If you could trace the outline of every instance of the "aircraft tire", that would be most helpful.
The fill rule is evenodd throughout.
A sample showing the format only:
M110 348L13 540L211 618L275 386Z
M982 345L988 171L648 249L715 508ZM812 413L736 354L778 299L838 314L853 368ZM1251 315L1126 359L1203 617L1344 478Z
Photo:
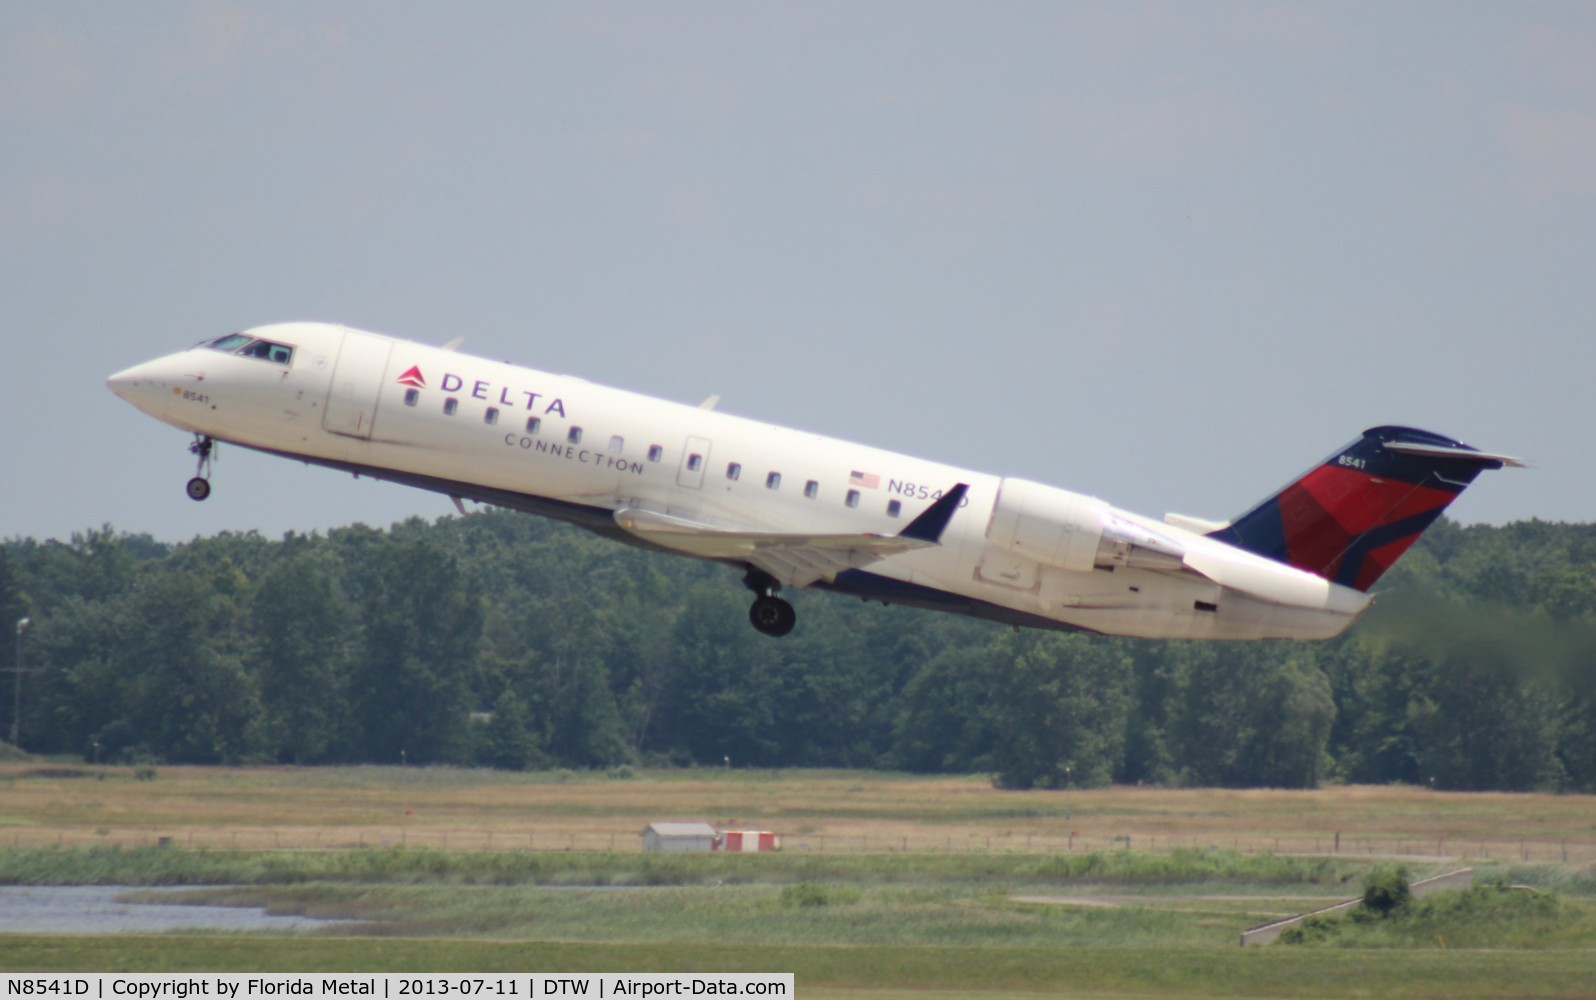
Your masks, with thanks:
M199 477L193 477L186 485L186 493L193 501L204 501L211 493L210 483L206 479Z
M770 595L762 595L755 600L749 612L750 621L754 628L764 634L776 637L784 636L791 632L796 622L796 613L792 606L784 600Z

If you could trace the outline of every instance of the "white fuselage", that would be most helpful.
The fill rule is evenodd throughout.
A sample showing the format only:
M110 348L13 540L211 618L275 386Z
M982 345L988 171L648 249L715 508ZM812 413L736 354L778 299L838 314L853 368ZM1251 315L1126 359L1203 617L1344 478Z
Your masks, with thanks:
M967 470L439 348L327 324L289 322L246 332L293 348L291 364L199 346L111 376L112 389L149 414L198 435L469 498L556 516L620 538L615 512L646 511L721 530L806 536L895 535L955 483L969 490L936 545L903 552L839 573L778 581L797 586L809 583L888 602L935 607L1021 624L1142 637L1211 639L1326 638L1345 630L1368 605L1367 595L1185 529L1114 509L1090 496Z

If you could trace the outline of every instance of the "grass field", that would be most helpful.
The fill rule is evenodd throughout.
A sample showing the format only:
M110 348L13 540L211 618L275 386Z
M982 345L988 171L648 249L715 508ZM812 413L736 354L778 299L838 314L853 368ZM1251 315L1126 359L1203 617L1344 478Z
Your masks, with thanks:
M1409 788L1333 788L1312 792L1229 792L1121 788L1069 793L997 793L982 779L820 772L641 772L625 780L574 774L516 775L436 769L160 769L151 781L125 770L16 764L0 766L0 883L186 885L194 899L357 921L317 935L48 937L11 936L0 942L0 969L38 971L793 971L805 997L1164 996L1322 997L1596 996L1596 800L1574 796L1444 794ZM1415 877L1489 854L1481 870L1543 891L1459 896L1428 907L1403 926L1325 925L1299 944L1239 949L1244 927L1356 894L1374 858L1402 854ZM722 826L775 829L786 841L779 855L643 855L636 834L650 819L703 819Z
M794 971L799 996L879 1000L902 993L932 1000L1003 996L1100 997L1377 997L1386 998L1525 997L1587 997L1596 989L1591 958L1586 952L1355 951L1320 949L1217 949L1113 947L1070 948L894 947L814 947L779 945L657 945L421 939L362 939L350 940L164 936L159 938L17 939L5 942L4 965L40 971L108 970L125 971L364 971L427 972Z
M0 846L111 844L145 846L167 836L175 846L254 849L425 846L462 850L640 850L639 832L650 820L701 819L724 827L774 829L784 836L786 850L816 853L908 851L1082 851L1129 846L1134 849L1227 848L1244 852L1437 855L1492 860L1596 862L1596 796L1435 792L1405 787L1333 787L1310 791L1114 788L1066 792L994 790L984 777L920 777L867 772L641 771L627 781L571 772L523 774L438 768L159 768L153 780L137 780L135 769L0 763Z

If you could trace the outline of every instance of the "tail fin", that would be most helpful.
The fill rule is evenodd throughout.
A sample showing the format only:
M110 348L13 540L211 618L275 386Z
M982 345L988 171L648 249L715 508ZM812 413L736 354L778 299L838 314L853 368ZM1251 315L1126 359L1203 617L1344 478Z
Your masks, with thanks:
M1383 426L1366 430L1361 437L1230 524L1211 533L1211 537L1366 592L1482 471L1523 464L1503 455L1487 454L1454 440L1414 428Z

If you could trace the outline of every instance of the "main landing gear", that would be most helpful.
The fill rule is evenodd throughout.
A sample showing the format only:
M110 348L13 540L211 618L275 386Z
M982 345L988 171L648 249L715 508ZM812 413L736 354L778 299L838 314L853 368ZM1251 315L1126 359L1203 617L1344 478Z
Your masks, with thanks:
M796 622L796 613L791 604L775 595L780 586L779 582L761 570L750 568L742 582L757 595L749 613L750 621L754 628L764 634L776 637L784 636L791 632Z
M193 501L203 501L211 494L211 486L209 480L213 458L214 442L210 437L196 434L195 439L189 446L190 453L197 456L196 476L190 479L185 486L187 494Z

